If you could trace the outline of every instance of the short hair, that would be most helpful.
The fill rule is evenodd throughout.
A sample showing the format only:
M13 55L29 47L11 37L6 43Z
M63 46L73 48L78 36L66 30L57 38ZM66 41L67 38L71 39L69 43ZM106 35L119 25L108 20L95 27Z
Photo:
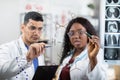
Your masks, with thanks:
M29 22L29 18L30 19L37 21L42 21L43 23L43 19L42 14L39 13L34 11L32 11L27 13L26 12L24 19L24 23L25 25Z

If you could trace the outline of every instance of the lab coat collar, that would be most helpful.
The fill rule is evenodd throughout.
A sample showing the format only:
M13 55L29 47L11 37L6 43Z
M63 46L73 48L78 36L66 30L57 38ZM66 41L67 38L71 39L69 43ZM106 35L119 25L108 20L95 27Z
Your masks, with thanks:
M20 36L18 40L18 43L22 51L28 52L26 51L28 51L27 48L26 48L22 38L22 36Z
M71 66L74 64L75 64L79 61L82 61L88 59L87 55L88 57L87 46L75 59L72 65ZM72 57L75 50L74 49L70 51L70 55L66 58L65 59L62 64L64 66L67 64Z
M87 58L88 54L87 47L75 58L75 62L79 60L85 60ZM75 50L74 48L71 52L72 52L70 56L71 57L72 57Z

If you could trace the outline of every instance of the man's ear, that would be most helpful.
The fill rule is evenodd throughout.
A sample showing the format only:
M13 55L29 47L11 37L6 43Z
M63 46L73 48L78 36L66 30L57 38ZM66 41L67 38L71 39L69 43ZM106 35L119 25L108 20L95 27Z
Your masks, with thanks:
M24 24L21 24L20 29L21 29L21 33L23 33L25 26Z

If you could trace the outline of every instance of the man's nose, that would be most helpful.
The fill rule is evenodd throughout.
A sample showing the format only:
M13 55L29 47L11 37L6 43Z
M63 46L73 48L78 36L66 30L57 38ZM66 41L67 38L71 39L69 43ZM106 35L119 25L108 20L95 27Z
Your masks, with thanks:
M41 31L39 29L35 29L34 33L39 34L40 34Z

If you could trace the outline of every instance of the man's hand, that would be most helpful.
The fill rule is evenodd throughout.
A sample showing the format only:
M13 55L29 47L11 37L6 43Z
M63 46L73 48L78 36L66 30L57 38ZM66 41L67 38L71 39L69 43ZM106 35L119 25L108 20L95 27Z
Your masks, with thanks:
M40 56L40 54L44 53L45 49L45 43L34 43L30 45L29 48L28 52L27 53L27 57L26 55L27 59L28 62L39 56Z

